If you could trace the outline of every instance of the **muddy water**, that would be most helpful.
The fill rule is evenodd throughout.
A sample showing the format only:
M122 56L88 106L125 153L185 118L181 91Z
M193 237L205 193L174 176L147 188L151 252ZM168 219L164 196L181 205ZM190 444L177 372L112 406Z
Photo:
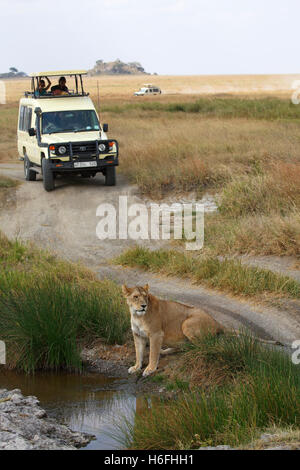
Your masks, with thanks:
M96 439L91 441L85 449L118 449L122 446L110 435L118 433L115 421L118 416L123 415L130 417L135 406L136 399L132 391L128 390L125 382L120 379L110 378L94 373L85 373L81 375L62 373L58 374L40 373L31 378L27 376L8 371L0 371L0 388L14 389L19 387L24 395L32 395L37 396L42 407L46 410L49 417L55 418L61 423L68 425L72 430L86 432L95 435Z

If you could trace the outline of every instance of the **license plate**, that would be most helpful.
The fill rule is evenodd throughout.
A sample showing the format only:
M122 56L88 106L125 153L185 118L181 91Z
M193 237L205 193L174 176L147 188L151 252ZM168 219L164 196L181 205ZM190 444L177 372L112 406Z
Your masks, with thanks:
M97 162L95 161L92 161L88 162L74 162L74 168L80 168L93 167L97 166Z

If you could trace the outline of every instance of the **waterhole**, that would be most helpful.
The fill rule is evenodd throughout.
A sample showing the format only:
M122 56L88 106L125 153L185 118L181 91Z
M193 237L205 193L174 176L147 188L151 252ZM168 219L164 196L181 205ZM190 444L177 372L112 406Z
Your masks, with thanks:
M23 395L34 395L39 399L41 407L45 409L48 416L56 419L59 423L67 425L70 429L95 435L95 439L90 442L84 449L101 449L112 450L121 449L122 445L116 438L120 433L118 429L117 422L122 415L130 419L135 408L137 399L125 380L107 377L96 373L84 373L79 375L67 373L37 373L33 376L28 376L5 370L0 372L0 388L12 389L19 388Z

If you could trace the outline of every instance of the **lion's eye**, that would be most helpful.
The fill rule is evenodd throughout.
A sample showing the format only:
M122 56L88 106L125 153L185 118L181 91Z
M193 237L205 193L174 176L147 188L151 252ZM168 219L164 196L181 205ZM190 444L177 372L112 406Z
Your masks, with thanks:
M134 296L134 299L138 299L138 296Z

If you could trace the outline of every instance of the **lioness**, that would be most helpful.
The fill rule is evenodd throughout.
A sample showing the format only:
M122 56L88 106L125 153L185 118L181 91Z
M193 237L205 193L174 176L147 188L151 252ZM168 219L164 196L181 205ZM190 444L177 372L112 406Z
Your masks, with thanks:
M208 332L215 334L223 332L224 328L209 315L200 309L182 304L177 302L161 300L149 293L149 287L147 283L144 287L138 286L130 288L125 285L122 286L122 290L128 304L131 315L131 326L134 338L136 354L136 364L127 371L131 374L141 370L143 361L143 356L148 338L150 342L150 353L149 364L143 372L143 376L147 376L153 373L157 369L160 353L167 354L175 350L173 349L161 350L163 345L170 346L175 346L187 339L192 340Z

